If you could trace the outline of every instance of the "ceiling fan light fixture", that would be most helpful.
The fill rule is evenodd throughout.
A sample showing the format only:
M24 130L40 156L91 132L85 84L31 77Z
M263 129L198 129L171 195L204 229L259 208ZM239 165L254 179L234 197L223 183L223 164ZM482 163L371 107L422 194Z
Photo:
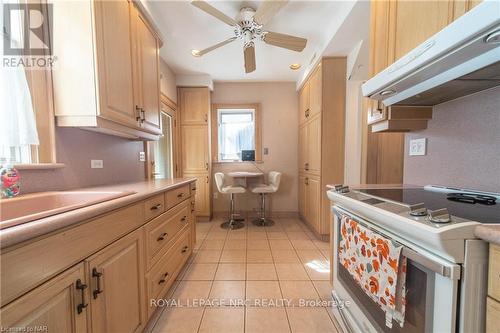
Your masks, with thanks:
M200 57L201 56L200 51L200 50L193 49L191 52L192 56L196 57Z
M297 63L294 63L290 64L289 68L292 70L297 70L301 68L301 64Z

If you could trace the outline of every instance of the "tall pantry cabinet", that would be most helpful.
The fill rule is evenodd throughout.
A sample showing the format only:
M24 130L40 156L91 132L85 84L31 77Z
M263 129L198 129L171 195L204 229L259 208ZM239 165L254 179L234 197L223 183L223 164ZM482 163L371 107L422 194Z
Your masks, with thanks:
M326 188L328 184L342 183L344 179L345 108L346 80L346 57L329 57L323 59L313 71L299 92L299 213L301 217L318 235L325 236L330 233L330 202L326 195Z
M178 98L180 115L181 167L183 177L193 177L197 178L196 187L195 213L197 217L210 219L211 215L211 184L210 133L210 92L208 87L180 87L178 90Z

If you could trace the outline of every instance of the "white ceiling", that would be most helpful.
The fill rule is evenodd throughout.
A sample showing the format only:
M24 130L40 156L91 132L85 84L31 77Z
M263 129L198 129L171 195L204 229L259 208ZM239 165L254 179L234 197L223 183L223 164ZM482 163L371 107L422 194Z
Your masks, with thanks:
M165 39L160 54L176 74L208 74L214 81L300 81L310 64L315 62L314 55L321 56L333 37L356 2L355 0L347 1L291 1L264 27L267 30L294 35L309 39L306 48L300 53L268 45L260 41L256 42L256 53L257 71L245 75L243 62L242 41L238 40L199 58L191 56L191 49L203 49L233 36L232 28L193 6L187 1L163 1L143 0ZM231 17L236 17L242 7L258 8L260 1L210 1L210 4ZM301 63L304 67L299 71L293 71L288 68L291 63Z

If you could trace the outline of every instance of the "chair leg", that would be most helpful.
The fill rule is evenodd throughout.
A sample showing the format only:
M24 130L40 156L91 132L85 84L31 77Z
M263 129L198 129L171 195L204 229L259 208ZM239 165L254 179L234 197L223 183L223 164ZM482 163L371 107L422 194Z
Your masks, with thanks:
M244 223L240 221L235 220L234 205L234 195L232 192L230 195L230 210L229 221L225 222L220 225L221 228L226 229L231 229L231 230L243 228L244 227Z
M260 213L260 218L256 219L252 221L253 224L259 226L270 226L274 225L274 221L265 217L265 211L266 207L265 202L265 193L260 193L261 198Z

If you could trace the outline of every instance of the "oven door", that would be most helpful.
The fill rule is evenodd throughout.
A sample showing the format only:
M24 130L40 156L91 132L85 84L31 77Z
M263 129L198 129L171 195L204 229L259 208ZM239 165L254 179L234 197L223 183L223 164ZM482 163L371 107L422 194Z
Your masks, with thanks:
M345 330L349 332L403 332L407 333L420 332L454 332L456 325L456 317L458 306L457 294L459 288L460 266L447 261L408 244L404 241L371 223L339 207L333 206L334 219L333 252L334 270L333 295L340 304L345 306L334 309L334 314ZM339 263L338 250L340 239L340 222L343 214L386 238L390 239L403 245L402 254L407 257L406 289L407 289L405 320L403 328L394 321L391 329L387 327L385 321L385 314L379 306L369 298L345 268Z

